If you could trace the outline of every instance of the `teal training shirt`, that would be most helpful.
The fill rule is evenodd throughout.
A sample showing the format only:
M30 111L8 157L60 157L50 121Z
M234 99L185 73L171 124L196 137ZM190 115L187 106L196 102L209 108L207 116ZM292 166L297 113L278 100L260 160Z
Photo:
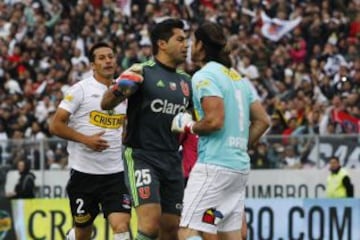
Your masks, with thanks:
M194 107L197 120L203 119L204 113L201 104L201 99L210 96L216 96L222 98L224 102L225 114L224 126L221 130L205 135L201 135L199 139L198 151L199 153L198 162L216 165L240 171L249 170L250 166L250 160L247 149L250 121L250 106L258 97L257 93L250 83L246 78L242 78L234 69L230 69L216 62L209 62L201 69L195 73L192 79L193 99Z

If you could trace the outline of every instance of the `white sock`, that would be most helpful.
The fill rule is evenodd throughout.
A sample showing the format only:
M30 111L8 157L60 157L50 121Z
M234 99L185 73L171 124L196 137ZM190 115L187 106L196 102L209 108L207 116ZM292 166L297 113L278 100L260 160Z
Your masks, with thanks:
M112 239L117 240L130 240L130 233L128 232L124 232L122 233L118 233L114 234L114 238Z
M198 236L192 236L190 237L189 237L185 240L202 240L202 237Z
M66 240L76 240L75 235L75 229L74 228L70 229L71 230L67 233L66 237Z

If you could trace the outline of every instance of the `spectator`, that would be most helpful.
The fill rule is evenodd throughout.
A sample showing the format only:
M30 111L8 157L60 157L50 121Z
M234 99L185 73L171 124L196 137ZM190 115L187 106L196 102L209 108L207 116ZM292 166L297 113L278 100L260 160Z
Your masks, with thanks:
M284 158L284 160L285 168L296 169L298 169L302 167L301 164L300 157L296 154L295 150L295 146L291 145L285 147Z
M249 56L244 55L238 65L237 68L240 74L241 74L251 80L255 80L259 78L259 73L257 67L251 63L251 57Z
M297 63L304 62L305 59L307 54L306 42L301 35L301 28L296 28L294 31L294 40L293 44L289 49L289 53L293 63Z
M73 66L78 64L82 62L87 65L88 63L89 65L89 60L86 56L82 55L82 52L80 48L78 47L77 47L74 52L74 56L71 59L71 63Z
M41 131L41 127L39 123L37 121L33 121L31 125L32 126L27 129L26 128L25 134L25 138L29 139L35 142L38 142L46 138L45 134Z
M7 132L6 133L4 124L1 120L0 122L0 164L3 165L4 165L4 162L3 162L5 159L6 153L8 149L7 150L8 140L9 138ZM1 112L1 108L0 110Z
M268 132L268 134L273 135L277 135L282 134L287 127L286 123L281 113L277 112L271 115L271 120L272 124L270 129Z
M152 54L151 47L151 43L149 39L145 38L140 41L140 47L141 47L138 58L139 58L140 62L145 62L151 59Z
M255 146L255 150L250 150L249 153L251 161L251 169L264 169L269 168L270 164L270 160L268 157L268 147L266 143L264 142L260 142Z
M296 136L303 134L319 134L319 124L321 120L321 114L319 110L315 110L313 111L309 111L307 114L305 124L298 126L291 134L291 135Z
M138 51L139 53L139 48L138 44L135 40L131 39L133 40L128 41L127 45L128 45L125 50L125 56L122 61L121 63L121 67L124 69L126 69L133 65L134 64L140 62L140 60L137 55Z
M289 138L293 132L294 132L297 127L297 121L295 117L291 117L288 121L287 126L282 133L283 139L283 144L286 145L289 143Z
M25 141L23 132L19 130L16 130L12 133L10 141L11 139L11 141L9 145L10 154L9 158L8 158L10 162L8 162L8 164L16 168L17 162L23 159L26 159L27 154L27 150L25 147Z
M340 161L338 157L334 156L332 156L329 160L329 167L330 173L328 177L327 178L326 187L326 191L327 197L332 198L344 198L353 197L354 195L354 189L347 171L340 165Z
M30 170L30 161L21 160L17 162L17 168L19 172L20 176L18 182L15 186L14 192L10 192L5 195L10 198L17 199L35 198L35 176Z
M350 24L349 29L350 27L349 32L349 37L350 37L354 38L358 36L359 33L360 35L360 13L358 13L357 12L356 17Z

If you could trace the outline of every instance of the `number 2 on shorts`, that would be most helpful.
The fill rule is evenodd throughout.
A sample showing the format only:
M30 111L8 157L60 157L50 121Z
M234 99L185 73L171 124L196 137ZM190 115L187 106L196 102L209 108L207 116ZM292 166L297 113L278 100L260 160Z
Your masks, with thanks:
M86 212L83 210L84 200L80 198L77 198L76 201L77 206L78 204L76 212L78 214L82 214Z

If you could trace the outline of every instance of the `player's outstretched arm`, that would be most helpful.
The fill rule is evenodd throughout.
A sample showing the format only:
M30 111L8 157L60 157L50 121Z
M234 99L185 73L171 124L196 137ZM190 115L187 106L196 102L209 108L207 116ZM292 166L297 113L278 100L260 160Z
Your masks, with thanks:
M101 103L101 108L105 110L110 110L117 106L117 105L136 92L139 86L143 82L142 69L142 64L135 64L126 70L116 79L116 83L109 89L104 93Z
M126 97L127 96L118 94L119 95L114 94L114 92L111 87L111 89L108 89L104 94L101 101L101 108L104 110L110 110L117 106L120 103L126 99Z
M202 98L202 106L204 113L204 117L200 121L194 122L191 115L188 113L180 113L175 116L172 122L171 131L181 133L186 132L195 133L199 135L207 134L213 132L220 130L223 126L224 122L224 106L223 99L219 97L211 96Z

